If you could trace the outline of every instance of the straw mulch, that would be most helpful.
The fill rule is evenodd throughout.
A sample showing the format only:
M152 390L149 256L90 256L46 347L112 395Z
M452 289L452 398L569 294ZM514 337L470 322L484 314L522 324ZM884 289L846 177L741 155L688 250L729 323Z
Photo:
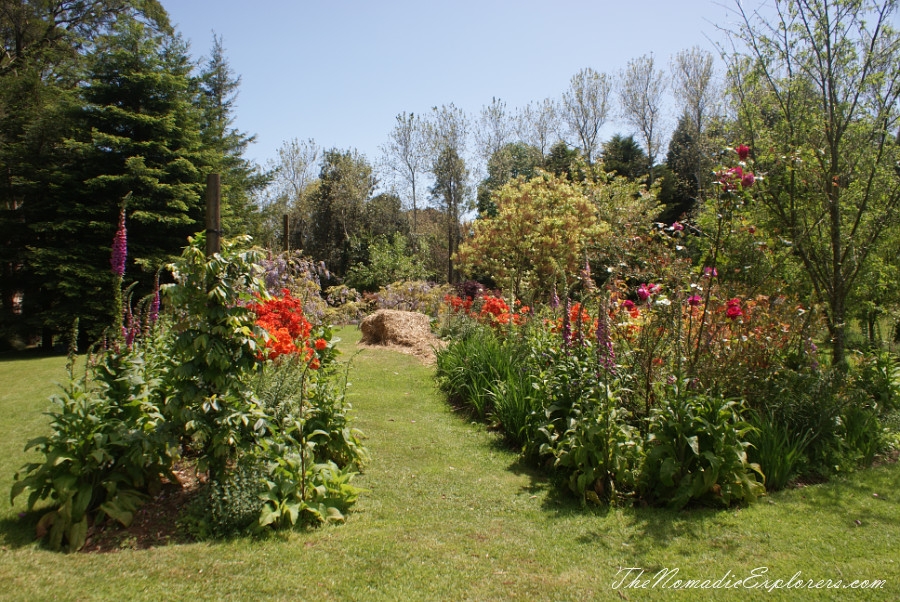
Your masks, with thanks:
M426 315L416 312L393 310L379 310L364 319L360 325L362 336L360 343L362 347L371 346L385 347L403 353L414 355L427 364L433 363L435 358L435 349L440 347L443 343L431 333L430 318Z

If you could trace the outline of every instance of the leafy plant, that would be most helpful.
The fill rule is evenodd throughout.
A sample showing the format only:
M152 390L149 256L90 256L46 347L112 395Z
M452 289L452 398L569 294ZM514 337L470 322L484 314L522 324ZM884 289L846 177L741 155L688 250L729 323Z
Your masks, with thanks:
M793 425L771 409L764 413L752 411L750 421L755 429L748 432L748 440L751 444L748 453L750 459L759 464L765 476L766 490L773 491L783 489L802 468L806 460L805 452L813 437L812 431L795 432Z
M541 447L542 455L551 454L554 458L553 468L563 474L570 490L582 499L596 503L603 501L614 503L618 496L636 490L636 478L643 460L643 451L639 432L628 423L629 413L621 406L615 379L605 383L599 379L595 384L582 390L581 395L570 407L550 406L546 411L549 422L539 430L548 440Z
M309 462L315 443L307 442L298 448L278 443L272 443L265 446L265 453L268 463L267 477L265 481L265 488L261 495L263 506L259 519L260 526L272 525L278 528L289 528L297 526L313 526L326 522L343 522L346 511L357 500L360 490L350 484L354 473L349 467L342 469L332 462L318 463Z
M672 399L653 411L647 439L647 456L641 479L650 499L665 503L672 508L681 508L693 501L726 506L736 501L752 501L764 494L763 475L759 465L748 462L746 437L754 428L742 418L742 407L740 403L699 392L684 391L675 386Z
M16 474L10 500L29 489L28 508L33 509L39 500L51 499L55 506L39 520L39 533L47 532L49 546L56 550L66 547L71 552L84 546L89 520L96 510L127 526L132 521L135 509L158 487L163 476L169 476L175 451L167 433L158 386L158 374L153 374L154 363L145 361L140 353L129 350L121 354L106 354L90 364L87 374L76 377L70 361L69 381L52 400L57 409L51 412L51 434L28 441L25 449L34 449L43 455L43 461L27 464ZM89 379L91 374L101 374L102 378Z
M207 258L205 254L205 238L202 233L190 239L181 257L169 267L176 281L163 289L176 310L175 335L172 350L171 386L177 391L166 406L167 415L189 436L199 455L200 471L222 472L242 447L249 446L266 431L266 417L249 394L246 379L260 368L259 331L255 324L256 317L248 306L253 300L251 293L264 295L265 291L253 265L260 259L260 252L239 247L249 241L245 238L223 242L222 252Z

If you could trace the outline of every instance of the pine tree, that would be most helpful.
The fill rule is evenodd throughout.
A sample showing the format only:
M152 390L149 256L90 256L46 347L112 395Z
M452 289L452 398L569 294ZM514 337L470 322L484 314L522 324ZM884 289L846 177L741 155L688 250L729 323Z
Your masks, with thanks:
M193 102L191 72L185 44L179 37L160 32L139 19L121 17L109 34L99 38L91 56L82 90L82 102L71 115L77 134L67 139L59 154L42 221L30 225L41 236L28 261L41 281L40 309L44 325L57 331L65 329L77 315L86 336L97 336L112 316L109 261L110 247L122 198L130 196L126 209L128 224L128 279L140 282L135 295L149 292L156 271L183 247L187 236L201 228L203 216L203 173L211 161L202 151L199 111Z
M261 217L256 210L254 195L264 189L271 179L271 174L265 173L255 164L244 157L246 150L255 140L255 136L246 134L234 127L234 113L237 94L241 81L240 77L235 75L226 58L222 38L215 35L210 55L198 77L199 93L199 103L202 110L201 134L204 148L215 153L211 167L212 172L220 173L222 178L222 226L226 235L254 231Z

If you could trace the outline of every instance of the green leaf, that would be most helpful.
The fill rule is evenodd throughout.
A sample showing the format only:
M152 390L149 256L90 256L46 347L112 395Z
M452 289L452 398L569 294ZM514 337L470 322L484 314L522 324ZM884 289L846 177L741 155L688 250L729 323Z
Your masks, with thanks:
M700 456L699 443L698 436L694 435L686 439L689 446L693 452L695 456Z
M72 523L67 532L68 546L70 552L78 551L85 545L88 528L88 522L86 516L79 521Z
M264 505L259 518L259 525L264 527L274 523L280 518L281 512L269 503L264 504Z

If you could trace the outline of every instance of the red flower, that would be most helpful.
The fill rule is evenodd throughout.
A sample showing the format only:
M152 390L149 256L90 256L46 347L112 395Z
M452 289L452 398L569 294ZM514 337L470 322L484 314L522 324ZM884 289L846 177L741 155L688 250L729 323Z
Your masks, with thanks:
M726 302L727 309L726 310L726 316L733 320L743 315L740 305L741 303L739 299L733 298Z
M745 161L749 157L750 149L747 145L741 144L735 148L736 153L741 161Z
M310 323L304 317L300 300L293 298L288 290L284 288L282 297L251 305L250 309L257 315L257 325L267 331L269 335L269 339L266 344L267 355L268 359L274 359L282 355L299 353L305 346L312 328Z
M321 338L319 338L314 342L315 349L321 351L326 349L328 344L326 340Z

